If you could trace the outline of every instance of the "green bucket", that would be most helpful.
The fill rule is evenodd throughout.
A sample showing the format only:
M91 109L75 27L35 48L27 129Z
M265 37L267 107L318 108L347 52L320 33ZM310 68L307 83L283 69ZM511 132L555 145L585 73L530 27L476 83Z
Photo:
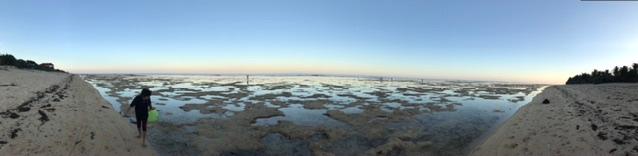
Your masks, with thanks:
M154 110L149 111L148 119L148 123L155 123L159 121L159 113L158 111L154 109Z

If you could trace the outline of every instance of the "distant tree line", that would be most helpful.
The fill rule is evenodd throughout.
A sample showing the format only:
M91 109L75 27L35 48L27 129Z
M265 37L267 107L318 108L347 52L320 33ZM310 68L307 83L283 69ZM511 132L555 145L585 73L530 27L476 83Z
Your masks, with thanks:
M612 71L607 70L603 71L595 70L590 73L585 73L571 77L567 80L566 84L598 84L603 83L626 82L630 82L634 83L638 82L638 63L634 63L631 67L625 66L620 67L616 66Z
M16 59L13 55L9 54L0 54L0 65L5 66L14 66L21 69L30 69L48 71L64 72L64 71L52 68L45 66L39 64L34 61L30 60Z

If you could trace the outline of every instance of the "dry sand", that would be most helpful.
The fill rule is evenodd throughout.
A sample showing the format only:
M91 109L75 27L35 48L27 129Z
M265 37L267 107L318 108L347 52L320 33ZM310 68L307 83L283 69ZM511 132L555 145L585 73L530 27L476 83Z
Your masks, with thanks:
M135 137L137 133L135 127L113 110L110 104L104 100L94 88L79 77L70 74L18 69L0 66L0 155L134 155L138 156L151 155L156 155L151 147L142 147L140 140Z
M481 144L473 149L471 155L493 156L504 155L572 155L576 156L599 155L638 155L638 84L604 84L600 85L582 85L554 86L546 88L542 93L535 97L533 101L519 110L513 117L506 122ZM542 104L545 99L549 100L549 104Z

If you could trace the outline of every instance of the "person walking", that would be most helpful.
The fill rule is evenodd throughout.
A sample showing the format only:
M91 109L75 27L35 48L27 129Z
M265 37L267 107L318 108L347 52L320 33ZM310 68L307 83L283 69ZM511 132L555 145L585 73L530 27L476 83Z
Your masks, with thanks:
M145 140L146 140L147 124L149 113L149 111L153 109L150 96L151 96L151 92L148 88L144 88L139 95L136 96L131 103L125 114L129 113L131 108L134 107L135 109L136 123L137 125L138 135L137 137L142 139L142 146L146 147Z

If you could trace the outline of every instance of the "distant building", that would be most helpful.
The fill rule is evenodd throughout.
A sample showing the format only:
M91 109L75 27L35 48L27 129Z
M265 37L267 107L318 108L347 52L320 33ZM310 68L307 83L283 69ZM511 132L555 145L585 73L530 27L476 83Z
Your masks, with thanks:
M43 63L39 65L44 68L53 70L54 68L54 64L50 63Z

